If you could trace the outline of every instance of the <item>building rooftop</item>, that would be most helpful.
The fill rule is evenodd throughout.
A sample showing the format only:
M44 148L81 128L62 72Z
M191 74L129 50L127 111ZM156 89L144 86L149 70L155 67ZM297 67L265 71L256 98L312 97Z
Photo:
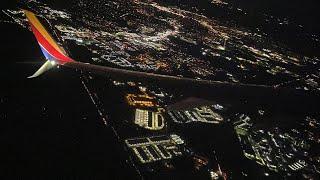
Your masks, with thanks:
M135 124L139 125L139 126L149 130L159 130L163 129L165 124L164 119L161 113L162 112L156 111L146 110L140 109L136 109L135 112L135 121L134 119Z

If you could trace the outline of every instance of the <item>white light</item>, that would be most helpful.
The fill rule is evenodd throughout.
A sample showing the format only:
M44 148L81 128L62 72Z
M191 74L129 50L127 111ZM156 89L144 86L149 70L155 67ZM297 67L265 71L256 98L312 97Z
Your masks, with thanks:
M55 61L50 61L51 65L54 65L52 66L56 65L56 62Z

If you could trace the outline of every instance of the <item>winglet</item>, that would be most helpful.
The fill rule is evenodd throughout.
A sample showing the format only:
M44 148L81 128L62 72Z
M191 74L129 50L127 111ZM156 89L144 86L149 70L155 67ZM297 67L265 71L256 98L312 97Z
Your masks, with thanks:
M63 64L65 63L74 61L74 60L67 56L65 52L55 41L47 31L36 16L35 14L30 11L26 10L23 10L30 24L30 26L40 46L43 53L47 60L54 61L59 64Z
M28 77L29 78L34 78L39 76L45 72L51 69L57 65L53 62L55 61L51 61L47 60L40 68L40 69L36 71L33 75Z

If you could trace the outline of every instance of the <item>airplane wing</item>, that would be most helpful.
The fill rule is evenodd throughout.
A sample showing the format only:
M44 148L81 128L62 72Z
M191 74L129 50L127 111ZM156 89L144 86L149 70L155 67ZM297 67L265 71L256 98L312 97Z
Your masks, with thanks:
M302 92L294 89L277 88L272 86L251 84L233 83L217 81L205 80L159 74L144 72L115 68L79 62L74 60L68 56L63 48L59 46L56 42L50 35L33 12L27 10L23 10L30 24L30 26L36 38L47 61L35 74L29 77L30 78L38 77L39 76L56 65L60 65L75 69L77 69L95 74L107 76L113 79L118 79L130 81L149 82L159 84L163 83L175 86L183 86L193 88L195 87L217 89L225 94L234 95L234 91L237 94L245 93L250 95L257 94L254 96L258 97L268 94L276 94L279 96L284 94L285 96L289 93L291 97L294 97ZM231 93L231 89L233 89Z
M27 10L23 10L30 24L31 29L35 36L46 59L51 62L51 64L63 65L71 68L80 69L84 71L88 71L93 73L107 75L113 78L135 79L147 81L160 81L164 80L170 82L183 82L197 84L207 84L224 85L227 83L217 81L199 80L191 78L180 77L174 76L151 73L135 71L108 67L79 62L77 62L68 56L63 48L59 46L56 42L50 35L33 12ZM48 63L46 63L47 65L40 68L41 70L37 71L36 76L30 76L32 77L36 77L40 75L50 68L47 67L50 67ZM262 85L248 85L250 86L269 87ZM238 84L228 83L228 85L240 85Z

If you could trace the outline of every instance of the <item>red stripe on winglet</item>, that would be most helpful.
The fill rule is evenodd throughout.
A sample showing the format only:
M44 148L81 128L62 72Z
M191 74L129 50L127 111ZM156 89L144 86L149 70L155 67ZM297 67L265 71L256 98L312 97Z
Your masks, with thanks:
M55 57L58 62L59 63L63 64L67 62L71 62L74 61L74 60L67 56L61 53L54 48L43 36L34 26L32 23L30 23L31 25L32 30L38 41L46 51L50 53L53 57Z

